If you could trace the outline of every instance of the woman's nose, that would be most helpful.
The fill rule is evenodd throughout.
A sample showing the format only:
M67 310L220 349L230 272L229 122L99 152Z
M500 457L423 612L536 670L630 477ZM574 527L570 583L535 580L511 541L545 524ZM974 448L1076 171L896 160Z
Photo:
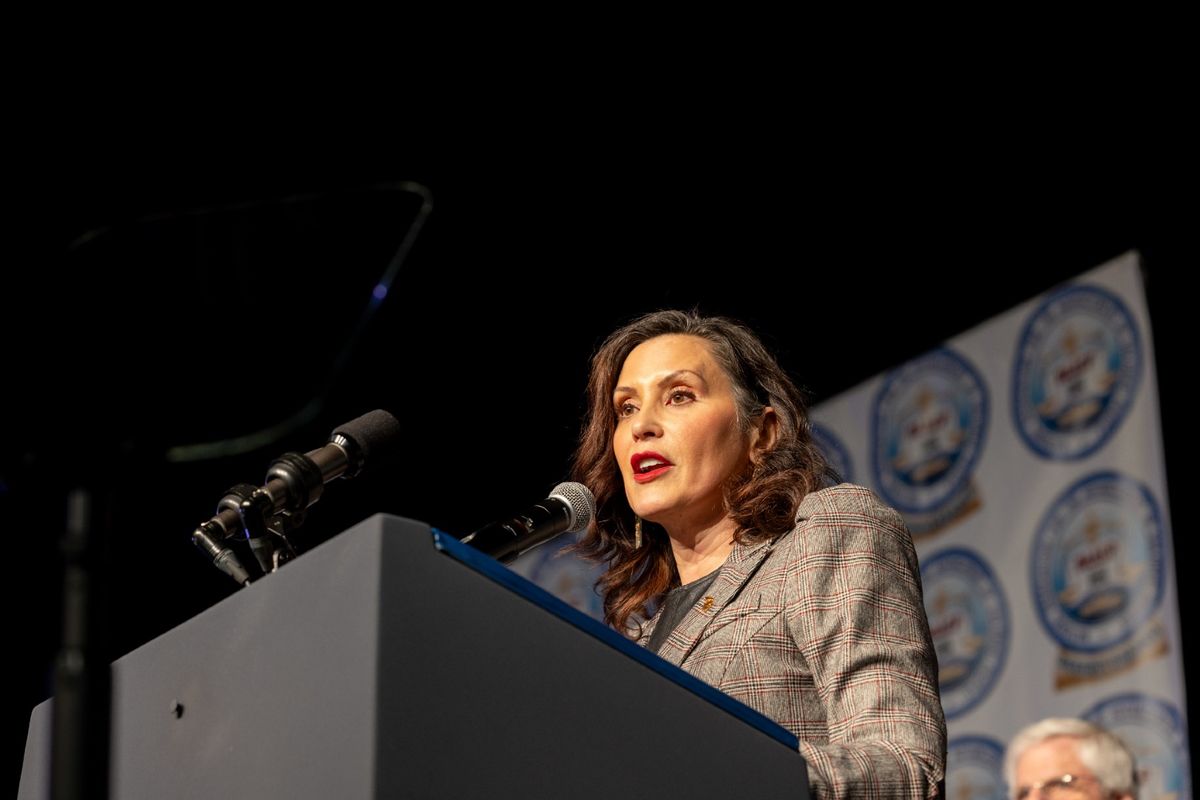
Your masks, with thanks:
M653 438L661 436L662 431L656 413L650 409L643 409L638 413L633 422L632 431L635 440L638 441L648 438Z

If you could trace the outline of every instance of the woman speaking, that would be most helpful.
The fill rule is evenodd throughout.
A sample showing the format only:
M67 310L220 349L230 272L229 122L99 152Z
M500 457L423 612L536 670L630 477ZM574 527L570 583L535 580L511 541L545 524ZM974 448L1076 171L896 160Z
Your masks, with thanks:
M575 478L592 488L597 500L596 522L579 545L582 552L607 564L600 582L607 622L690 673L778 722L799 738L814 798L936 797L945 767L945 722L939 698L934 651L923 606L916 554L903 520L865 488L846 484L828 486L828 466L812 441L802 394L751 330L728 319L665 310L644 316L611 334L594 357L589 378L589 409L574 463Z

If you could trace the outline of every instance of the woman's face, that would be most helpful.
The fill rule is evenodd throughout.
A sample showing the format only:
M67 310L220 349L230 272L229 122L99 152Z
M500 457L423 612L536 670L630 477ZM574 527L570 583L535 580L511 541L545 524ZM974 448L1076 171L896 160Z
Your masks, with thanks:
M729 477L745 468L755 436L739 428L733 387L704 339L688 335L664 335L649 340L632 349L621 368L613 398L617 424L613 437L613 448L630 506L640 517L663 525L672 535L686 537L718 522L726 516L722 488Z

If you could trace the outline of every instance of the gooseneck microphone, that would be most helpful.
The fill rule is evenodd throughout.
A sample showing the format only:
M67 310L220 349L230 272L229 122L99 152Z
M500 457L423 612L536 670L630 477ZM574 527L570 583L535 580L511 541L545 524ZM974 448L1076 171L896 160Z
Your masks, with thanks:
M280 564L280 552L272 534L279 532L276 520L282 515L298 515L321 498L325 484L339 477L350 478L359 475L368 463L376 464L394 450L400 438L400 423L388 412L380 409L367 413L336 428L325 446L304 454L286 453L271 463L264 486L256 488L247 484L239 484L228 491L219 504L216 515L195 530L192 537L194 543L213 559L215 565L242 584L249 583L249 575L224 540L243 531L263 571L271 572Z
M591 491L581 483L564 482L555 487L547 498L518 515L508 519L492 523L464 537L461 541L474 547L504 563L509 563L525 552L565 532L577 533L586 530L595 515L595 501Z

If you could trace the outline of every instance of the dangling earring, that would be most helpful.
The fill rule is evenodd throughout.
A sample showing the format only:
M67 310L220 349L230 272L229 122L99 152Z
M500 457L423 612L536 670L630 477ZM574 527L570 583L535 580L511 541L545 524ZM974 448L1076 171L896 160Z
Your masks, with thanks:
M641 548L642 544L642 520L639 515L635 519L635 527L634 531L635 535L634 548L636 550Z

